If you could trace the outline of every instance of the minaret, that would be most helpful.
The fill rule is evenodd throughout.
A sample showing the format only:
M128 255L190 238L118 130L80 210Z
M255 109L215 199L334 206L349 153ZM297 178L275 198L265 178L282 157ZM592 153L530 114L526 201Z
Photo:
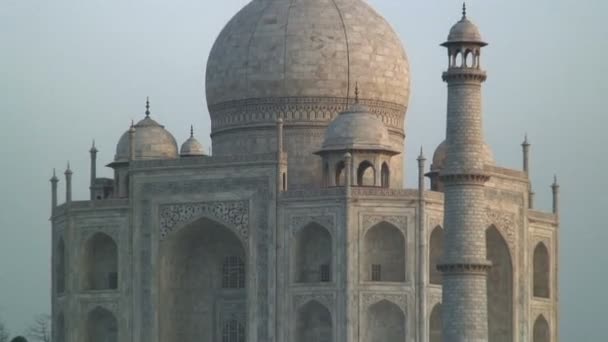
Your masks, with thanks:
M559 189L560 187L558 183L557 177L555 174L553 184L551 185L552 191L553 202L552 209L553 213L557 215L559 214Z
M443 274L442 311L442 333L444 342L488 342L487 292L486 288L487 272L491 266L486 255L484 185L490 179L484 168L484 141L482 125L482 104L481 85L486 79L486 74L480 67L480 55L482 47L488 45L482 40L478 28L466 18L466 8L463 4L463 18L453 26L446 42L441 45L448 49L449 61L448 70L443 73L443 79L448 85L447 122L446 136L447 146L446 164L440 175L445 187L444 218L445 236L444 255L438 268Z
M529 164L530 150L531 145L528 140L528 136L526 133L524 141L521 146L522 146L523 160L523 170L528 178L529 182L528 201L528 208L533 210L534 206L534 198L535 194L532 189L532 186L530 180L530 168Z
M70 168L70 164L68 161L66 172L65 170L66 186L66 203L71 203L72 199L72 175L73 173Z
M425 226L426 207L425 198L425 165L426 159L424 156L423 149L421 146L420 153L417 159L418 165L418 209L417 222L418 242L419 246L418 253L418 288L418 309L419 313L418 322L418 341L428 341L428 332L427 307L427 295L428 273L428 265L426 261L426 256L428 252L427 236Z
M51 213L53 214L54 213L57 206L58 201L57 186L59 180L56 175L55 169L53 169L53 175L51 179L50 180L51 184L52 196L52 209Z
M94 185L96 178L96 165L97 153L98 151L95 145L95 141L93 140L92 146L89 152L90 152L90 200L94 200L95 198L95 192Z

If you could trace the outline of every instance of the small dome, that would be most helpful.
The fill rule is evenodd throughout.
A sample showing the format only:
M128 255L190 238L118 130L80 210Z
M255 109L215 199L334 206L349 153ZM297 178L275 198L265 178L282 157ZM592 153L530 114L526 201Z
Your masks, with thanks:
M191 128L191 132L190 136L182 145L180 150L180 154L182 157L197 156L201 156L205 155L203 146L194 136L193 132L193 128Z
M390 151L396 153L390 144L388 129L380 119L373 114L365 107L358 104L356 104L348 110L337 116L330 124L326 130L325 137L322 147L322 151L353 150L379 150Z
M480 32L477 26L469 20L466 16L466 7L467 6L463 5L463 13L462 19L455 24L451 29L446 42L443 45L454 43L475 43L483 45L487 45L482 39Z
M443 169L445 165L447 154L447 144L445 140L436 148L434 153L431 167L431 171L437 171ZM483 153L483 157L486 165L492 165L495 163L492 151L490 147L487 143L484 143Z
M134 135L135 139L135 160L172 159L178 158L177 147L177 143L173 135L169 132L161 125L147 115L144 119L138 122L134 127L135 131ZM115 161L120 162L129 160L130 150L130 142L129 131L127 131L121 137L117 146Z

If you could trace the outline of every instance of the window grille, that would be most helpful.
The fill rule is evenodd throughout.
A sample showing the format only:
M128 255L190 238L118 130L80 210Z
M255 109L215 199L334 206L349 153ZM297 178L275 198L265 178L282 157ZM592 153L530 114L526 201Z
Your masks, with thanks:
M222 270L222 288L233 289L245 288L245 267L243 262L241 258L237 256L230 256L225 259Z
M372 281L381 281L382 277L381 276L381 265L377 264L373 264L371 270L372 275L371 278Z
M245 342L245 329L243 325L235 319L232 319L224 323L222 331L222 342Z
M328 264L324 264L320 266L320 281L323 282L330 282L331 280L330 269L330 265Z

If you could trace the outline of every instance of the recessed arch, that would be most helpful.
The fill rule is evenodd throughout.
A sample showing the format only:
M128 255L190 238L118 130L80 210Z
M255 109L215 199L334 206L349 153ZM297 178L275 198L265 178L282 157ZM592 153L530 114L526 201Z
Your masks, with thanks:
M333 342L333 321L331 313L324 305L315 300L312 300L297 309L296 320L296 342Z
M98 306L88 313L86 321L86 334L87 342L118 342L118 321L113 313L106 309Z
M442 326L441 307L441 303L437 303L433 308L430 315L429 322L429 342L442 342Z
M390 169L387 163L385 162L384 162L381 167L381 186L385 188L389 188L390 186Z
M82 288L85 290L114 290L118 288L118 250L117 245L113 238L102 232L95 233L85 242L83 250L83 265L84 269L82 273L84 277L82 280Z
M551 338L551 333L549 325L547 321L543 315L539 315L534 324L533 331L533 342L550 342Z
M249 264L244 243L233 229L208 217L202 217L175 231L160 243L159 256L159 294L158 298L160 330L160 341L187 341L194 340L204 342L223 341L226 316L234 317L246 317L248 273ZM240 337L238 324L235 329L236 333L228 332L228 338ZM247 323L244 318L237 321L246 328ZM229 299L229 304L217 298ZM217 318L222 317L221 323Z
M438 265L443 254L444 232L441 226L436 226L433 230L430 236L429 251L429 280L431 284L438 285L442 285L442 276L441 272L437 269L437 265Z
M345 186L345 174L344 169L345 171L345 165L344 161L341 161L336 164L335 173L335 185L338 186Z
M387 300L382 300L370 306L367 311L367 317L366 342L405 341L406 336L406 318L402 309L397 305Z
M546 246L543 242L539 242L536 246L534 250L533 263L533 293L535 297L546 298L550 298L550 289L549 278L550 271L549 254L548 250Z
M372 163L368 161L364 161L359 164L357 171L357 186L375 186L375 178L376 172L374 167Z
M295 276L297 282L305 283L328 282L332 280L332 257L333 253L332 249L332 236L326 228L315 222L311 222L301 229L296 233L295 254Z
M463 66L467 68L472 68L474 63L474 56L473 51L467 49L465 52L464 57L464 64Z
M329 164L328 162L324 162L323 175L323 186L325 187L329 187L330 185L330 177Z
M364 236L362 257L360 263L362 268L361 273L362 278L368 281L397 282L404 282L406 271L406 257L405 238L400 229L385 221L383 221L368 229Z
M455 67L459 68L463 67L464 59L463 53L460 51L458 51L455 56L454 65Z
M67 282L66 280L67 276L66 269L66 252L65 243L62 237L60 237L57 246L55 253L57 259L56 264L55 280L56 280L56 288L57 293L61 294L65 292L65 286Z
M487 258L492 264L487 277L487 292L488 322L489 342L511 342L513 339L513 266L508 245L499 230L493 225L486 230L486 238Z

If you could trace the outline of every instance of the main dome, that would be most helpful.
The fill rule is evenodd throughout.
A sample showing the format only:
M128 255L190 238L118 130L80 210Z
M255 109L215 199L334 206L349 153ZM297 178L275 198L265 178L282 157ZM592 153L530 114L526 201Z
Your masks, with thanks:
M363 102L385 103L403 108L403 116L409 100L409 67L406 55L399 39L388 23L363 0L253 0L232 18L220 34L213 47L207 64L206 81L207 100L213 121L217 121L213 114L236 101L258 99L307 98L314 102L318 98L348 99L352 97L356 82L364 92Z

